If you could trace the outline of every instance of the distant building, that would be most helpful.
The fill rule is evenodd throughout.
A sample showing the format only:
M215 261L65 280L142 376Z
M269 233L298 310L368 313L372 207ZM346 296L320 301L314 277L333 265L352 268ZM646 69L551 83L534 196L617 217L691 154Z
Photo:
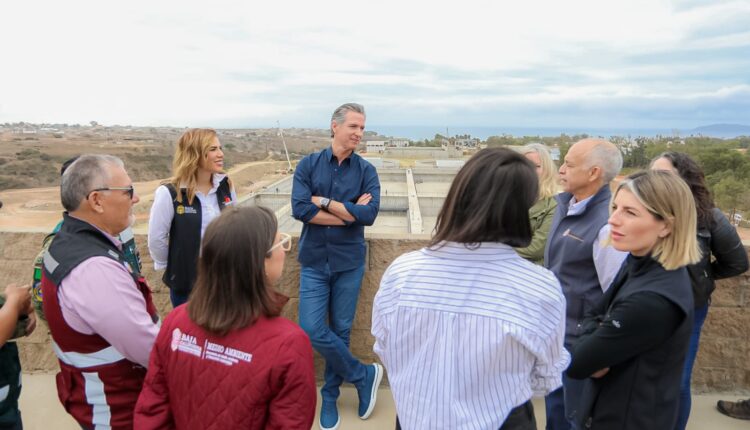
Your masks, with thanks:
M456 147L460 147L473 148L478 146L480 142L480 140L481 139L468 137L469 138L458 138L458 137L454 139L454 144Z
M395 138L388 141L388 146L393 147L408 147L410 142L408 139L402 138Z
M382 153L385 151L385 147L386 147L385 141L381 140L370 140L365 142L366 144L366 152L369 153Z

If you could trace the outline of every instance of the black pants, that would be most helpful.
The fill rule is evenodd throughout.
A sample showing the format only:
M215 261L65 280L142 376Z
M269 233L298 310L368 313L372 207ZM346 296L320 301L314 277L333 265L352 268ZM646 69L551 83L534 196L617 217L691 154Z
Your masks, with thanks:
M532 402L530 400L512 410L499 430L537 430ZM402 430L397 416L396 426L396 430Z
M23 430L23 426L21 416L19 411L17 421L14 423L4 423L0 424L0 430Z

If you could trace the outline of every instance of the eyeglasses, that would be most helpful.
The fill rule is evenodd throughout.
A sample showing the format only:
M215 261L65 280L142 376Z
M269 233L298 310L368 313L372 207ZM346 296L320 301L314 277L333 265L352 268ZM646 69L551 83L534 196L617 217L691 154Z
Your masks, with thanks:
M287 252L291 250L291 246L292 244L291 239L292 239L290 235L286 233L279 233L280 237L281 237L278 243L274 244L267 252L270 253L276 248L281 246L284 251Z
M126 192L131 200L132 199L134 195L134 189L133 185L131 185L127 187L109 187L97 188L90 191L87 195L87 200L91 193L98 191L104 191L119 190L126 191Z

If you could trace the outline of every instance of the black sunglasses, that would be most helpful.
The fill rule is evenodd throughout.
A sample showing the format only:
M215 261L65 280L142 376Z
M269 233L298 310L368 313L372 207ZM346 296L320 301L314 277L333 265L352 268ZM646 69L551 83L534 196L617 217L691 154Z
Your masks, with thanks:
M130 199L132 199L134 195L134 188L133 185L126 187L109 187L97 188L90 191L87 195L87 200L88 198L92 192L99 191L103 191L120 190L124 191L128 194Z

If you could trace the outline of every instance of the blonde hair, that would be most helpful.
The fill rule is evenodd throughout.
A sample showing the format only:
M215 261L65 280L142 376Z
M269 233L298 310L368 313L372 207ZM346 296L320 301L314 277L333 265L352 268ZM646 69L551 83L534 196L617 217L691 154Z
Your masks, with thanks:
M613 202L619 190L625 189L632 193L635 198L656 218L665 222L670 228L670 233L665 237L658 240L652 251L652 256L667 270L674 270L680 267L696 263L700 260L701 254L696 236L697 224L697 215L694 200L689 187L678 175L672 172L660 171L643 171L629 176L619 184L612 198Z
M206 128L202 129L197 128L187 130L179 139L176 146L172 170L173 175L167 182L173 185L177 193L177 201L182 203L182 194L181 189L184 185L187 191L187 198L188 204L192 205L196 190L198 171L202 162L205 158L209 149L217 135L215 130Z
M538 201L553 196L557 194L557 172L558 170L546 146L539 143L531 143L522 147L520 151L522 155L530 153L537 153L539 156L541 164L541 174L539 178L539 194Z

